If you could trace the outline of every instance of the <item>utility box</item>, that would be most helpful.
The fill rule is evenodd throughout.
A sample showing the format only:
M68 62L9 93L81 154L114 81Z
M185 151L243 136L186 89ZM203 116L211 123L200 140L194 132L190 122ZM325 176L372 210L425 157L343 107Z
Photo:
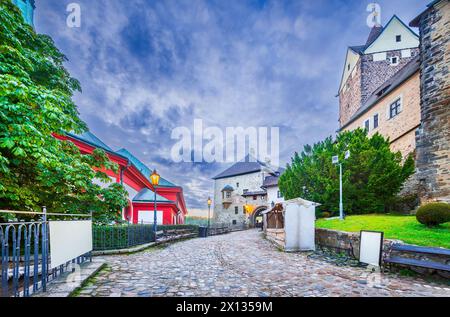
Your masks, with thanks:
M316 207L321 205L320 204L308 201L300 198L296 198L285 202L283 204L285 212L284 214L285 220L285 251L289 252L308 251L315 251L315 225L316 217L315 215Z

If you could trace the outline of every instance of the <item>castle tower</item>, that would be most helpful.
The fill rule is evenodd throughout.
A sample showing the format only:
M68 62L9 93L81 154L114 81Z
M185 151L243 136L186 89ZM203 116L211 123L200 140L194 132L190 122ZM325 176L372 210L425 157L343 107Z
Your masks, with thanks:
M340 128L346 126L358 110L363 108L378 88L395 75L419 54L419 37L395 15L394 15L384 28L377 24L373 27L364 45L354 46L350 46L347 51L347 55L338 94L340 106Z
M30 25L34 27L34 18L35 0L12 0L13 3L17 6L18 6L22 13L24 20Z
M450 57L450 30L448 25L450 20L450 0L436 0L429 4L427 9L409 24L414 27L419 27L421 40L421 114L422 120L420 129L416 135L417 145L417 176L422 186L419 194L422 202L433 201L441 201L450 202L450 77L449 73Z

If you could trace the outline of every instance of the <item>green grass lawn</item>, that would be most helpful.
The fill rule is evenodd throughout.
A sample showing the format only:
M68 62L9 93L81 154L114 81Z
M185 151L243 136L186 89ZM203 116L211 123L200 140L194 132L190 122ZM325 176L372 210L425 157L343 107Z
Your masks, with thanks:
M337 219L329 220L319 219L315 225L319 228L337 230L349 232L358 232L362 230L384 231L386 239L396 239L401 240L406 243L424 246L442 247L450 249L450 222L435 228L428 228L418 222L414 216L384 215L363 215L359 216L348 216L344 222Z

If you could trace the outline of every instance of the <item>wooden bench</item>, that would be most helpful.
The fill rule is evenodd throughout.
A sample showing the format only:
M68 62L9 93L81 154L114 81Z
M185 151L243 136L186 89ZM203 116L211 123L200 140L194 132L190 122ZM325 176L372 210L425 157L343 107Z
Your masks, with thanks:
M390 264L396 264L409 266L421 268L431 269L446 272L450 272L450 250L446 249L428 247L424 247L408 245L398 244L394 244L391 248L391 252L394 251L409 253L415 253L432 255L448 257L447 263L442 263L429 260L420 260L397 256L393 256L389 255L384 261L385 263Z

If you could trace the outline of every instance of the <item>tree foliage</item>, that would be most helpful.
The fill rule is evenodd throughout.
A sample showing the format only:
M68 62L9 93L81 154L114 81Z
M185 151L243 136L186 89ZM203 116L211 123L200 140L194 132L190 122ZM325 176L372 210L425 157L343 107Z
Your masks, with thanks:
M109 169L117 171L117 166L111 162L103 151L97 150L91 155L82 155L74 144L54 138L54 134L62 135L66 132L80 133L88 129L80 117L72 98L74 93L81 90L79 82L70 75L63 65L67 58L57 49L50 36L36 34L32 27L25 23L18 8L8 0L0 0L0 209L17 210L40 210L41 206L47 206L50 211L73 213L93 212L103 215L109 213L108 219L117 219L117 210L126 205L124 191L116 185L105 189L93 183L94 178L106 183L111 181L102 170Z
M402 163L402 157L399 152L393 153L390 149L390 142L378 133L369 138L366 131L361 128L351 132L342 132L335 141L330 137L312 146L307 145L301 154L296 153L286 171L281 175L279 185L281 191L287 199L301 197L313 201L321 203L320 210L337 214L339 209L339 166L332 164L333 155L339 155L340 162L343 162L343 179L344 209L347 214L360 214L384 212L388 203L399 193L404 183L414 172L414 161L411 155ZM346 150L350 150L351 154L350 159L344 160Z

